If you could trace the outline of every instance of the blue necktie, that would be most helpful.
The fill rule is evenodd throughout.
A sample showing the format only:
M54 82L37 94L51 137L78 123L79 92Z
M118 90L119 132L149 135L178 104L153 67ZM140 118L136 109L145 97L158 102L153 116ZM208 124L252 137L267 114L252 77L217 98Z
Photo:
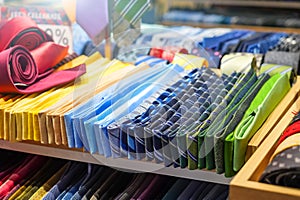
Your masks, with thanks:
M121 91L114 95L105 102L100 104L95 113L91 113L87 118L81 119L81 124L85 125L83 127L81 126L80 130L82 130L81 135L87 135L87 139L86 143L85 143L87 147L91 147L90 152L94 153L98 151L101 154L105 153L103 148L102 143L99 137L95 137L94 130L95 132L95 128L92 124L98 120L103 119L112 112L112 108L116 108L121 105L127 102L127 100L131 98L131 91L138 87L144 83L150 82L154 82L162 76L165 77L172 77L178 75L178 66L174 66L174 68L160 69L153 68L150 72L152 71L152 73L145 74L141 74L138 80L131 79L132 83L128 84L127 80L123 83L119 83L121 87L117 89ZM145 85L139 91L141 92L144 89L146 89ZM104 105L108 105L107 107ZM151 91L154 92L155 90Z
M99 111L107 108L112 103L108 100L113 97L118 98L122 97L122 95L127 91L122 91L121 87L126 87L129 83L133 82L134 83L139 81L142 79L139 77L152 76L159 73L167 69L163 68L158 69L149 69L127 78L123 80L119 83L117 83L105 90L98 94L90 100L84 104L77 107L65 114L65 118L66 130L68 137L69 147L74 147L81 148L82 146L80 134L79 130L83 131L84 129L76 129L81 126L75 127L74 123L74 119L88 115L92 116L99 113ZM113 95L116 89L120 89L123 93L117 94L113 96ZM128 91L130 91L130 87L129 89Z
M191 77L195 76L196 72L198 72L198 69L194 70L182 79L174 84L164 92L153 102L151 102L150 106L146 109L146 111L135 117L130 120L125 121L125 123L120 124L115 127L111 133L114 138L119 138L120 144L120 156L128 156L128 141L136 141L131 143L131 147L138 151L138 157L143 159L145 152L145 144L146 142L144 138L143 131L142 133L139 131L140 134L132 136L132 134L127 134L128 126L133 127L133 130L141 130L141 127L148 123L150 118L151 113L155 110L155 108L165 102L169 102L171 96L177 93L190 81ZM147 107L150 103L145 103ZM145 108L143 108L139 110L145 110ZM151 154L148 155L151 157Z

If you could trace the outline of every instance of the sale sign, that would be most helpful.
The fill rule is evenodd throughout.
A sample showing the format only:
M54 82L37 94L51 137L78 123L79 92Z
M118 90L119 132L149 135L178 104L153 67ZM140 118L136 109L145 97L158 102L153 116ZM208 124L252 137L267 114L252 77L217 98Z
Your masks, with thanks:
M61 45L69 46L69 53L73 53L72 24L63 8L49 8L25 6L24 7L14 6L0 6L1 16L0 14L1 20L8 20L15 17L22 16L27 16L31 18L36 22L38 26L52 37L55 42Z

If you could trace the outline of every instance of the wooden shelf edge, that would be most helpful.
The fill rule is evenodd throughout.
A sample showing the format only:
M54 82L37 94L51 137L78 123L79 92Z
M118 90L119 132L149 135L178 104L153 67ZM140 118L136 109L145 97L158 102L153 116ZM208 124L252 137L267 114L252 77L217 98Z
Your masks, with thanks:
M89 153L71 150L45 146L41 145L32 144L17 142L11 142L0 140L0 148L3 149L22 152L39 155L58 158L76 161L89 163L108 166L114 168L121 170L133 172L146 172L177 177L210 182L228 185L232 179L231 178L227 178L222 174L217 174L213 171L197 170L192 170L177 168L169 167L165 167L162 165L151 162L148 162L136 160L129 160L121 158L113 159L115 158L106 158L100 155L93 155Z

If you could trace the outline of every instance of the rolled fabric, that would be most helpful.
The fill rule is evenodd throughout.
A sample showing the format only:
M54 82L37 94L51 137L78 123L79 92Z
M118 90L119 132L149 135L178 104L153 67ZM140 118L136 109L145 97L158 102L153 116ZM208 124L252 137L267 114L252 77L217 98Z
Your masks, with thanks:
M85 73L85 65L81 65L71 69L54 72L58 65L68 54L68 47L55 44L50 36L38 27L32 19L28 17L17 17L4 22L0 25L0 36L1 40L0 45L0 57L1 69L0 73L1 77L0 84L0 92L9 93L14 93L27 94L44 91L52 87L72 81L78 77Z
M172 62L174 58L176 53L187 54L188 52L185 48L175 47L165 47L163 48L151 48L149 55L157 58L161 58L170 62Z
M300 188L300 172L299 174L300 166L300 160L299 155L300 149L300 145L296 145L282 151L274 157L272 161L269 164L261 176L259 181L265 183L290 187L299 188ZM296 140L299 141L299 139Z
M36 80L38 76L38 70L32 56L28 50L21 46L16 46L0 53L0 66L1 70L0 89L1 92L14 92L20 88L26 86L33 84Z
M295 134L300 133L300 121L298 121L294 123L287 127L287 128L280 137L278 142L277 145L280 145L286 138L290 137Z
M54 66L60 62L64 59L68 52L68 48L65 47L54 43L55 42L47 42L43 43L37 48L31 51L32 56L37 66L40 76L44 76L48 74L51 70L51 72L55 70ZM44 74L43 73L47 72L48 73Z
M43 43L47 41L53 41L51 37L42 30L38 28L36 24L31 18L27 17L16 17L8 21L4 22L0 28L0 36L1 40L0 45L0 51L2 51L8 48L12 47L16 45L20 45L23 46L29 50L32 50L38 47Z
M3 51L0 54L0 92L9 93L13 93L28 94L36 92L40 92L51 88L55 86L69 82L75 79L79 76L85 73L85 65L80 65L77 67L70 69L56 72L46 76L45 78L39 76L39 71L37 66L32 56L29 51L25 48L19 45L13 47Z
M300 132L296 133L288 137L279 144L276 149L272 156L271 156L270 160L271 162L274 158L274 157L287 149L291 148L291 147L300 145Z

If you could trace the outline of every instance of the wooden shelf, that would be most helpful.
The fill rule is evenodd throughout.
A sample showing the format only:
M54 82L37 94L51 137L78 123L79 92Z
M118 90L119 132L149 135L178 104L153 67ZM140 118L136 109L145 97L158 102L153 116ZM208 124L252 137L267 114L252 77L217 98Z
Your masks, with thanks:
M277 32L296 33L300 33L300 28L279 27L260 26L239 25L223 24L210 24L202 23L184 22L173 22L165 21L160 23L163 25L170 26L177 26L182 25L204 28L225 28L240 29L253 30L263 32Z
M121 158L116 159L110 158L105 158L104 156L91 154L83 152L76 150L72 150L65 148L58 148L41 145L32 144L17 142L11 142L0 140L0 148L3 149L16 151L28 153L45 156L65 159L95 164L108 166L110 167L132 172L146 172L158 174L178 177L204 181L216 183L229 185L231 178L227 178L222 174L217 174L213 171L199 170L191 170L178 168L168 167L164 167L163 165L150 162L135 160L129 160Z

